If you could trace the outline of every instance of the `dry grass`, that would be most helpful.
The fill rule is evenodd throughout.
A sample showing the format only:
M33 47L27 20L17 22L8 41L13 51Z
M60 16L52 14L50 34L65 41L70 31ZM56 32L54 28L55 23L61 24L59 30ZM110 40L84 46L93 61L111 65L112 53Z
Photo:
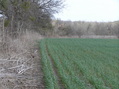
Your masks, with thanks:
M97 39L95 38L102 39L117 39L119 38L115 35L112 35L108 36L104 35L100 36L102 35L82 35L81 38L92 38Z
M29 31L25 31L22 35L20 33L17 38L13 39L7 35L5 33L4 38L2 38L3 36L0 37L0 56L0 89L43 89L42 76L43 76L41 70L40 62L39 58L40 59L38 51L38 47L36 45L36 41L42 39L42 36L41 36L37 33Z
M1 47L0 52L5 54L1 54L5 57L12 56L20 53L20 54L25 52L29 52L32 48L33 50L35 43L36 45L35 41L43 38L42 37L42 36L37 33L28 31L26 32L24 32L21 36L20 34L17 38L13 39L7 35L4 36L6 36L3 42L1 38L1 44L0 45Z

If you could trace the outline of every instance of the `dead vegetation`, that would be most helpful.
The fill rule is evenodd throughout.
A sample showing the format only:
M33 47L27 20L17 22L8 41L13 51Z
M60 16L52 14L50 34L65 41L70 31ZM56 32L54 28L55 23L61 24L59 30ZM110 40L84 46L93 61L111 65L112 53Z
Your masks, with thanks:
M43 89L44 87L42 82L42 78L43 76L41 71L40 60L38 49L36 42L38 40L42 39L42 38L38 33L32 32L26 30L23 34L19 34L19 36L17 36L17 38L12 39L10 36L5 33L1 33L0 46L0 81L0 89Z
M52 23L52 24L54 28L53 34L56 36L63 36L61 37L66 36L71 37L76 36L80 38L82 36L95 36L97 39L100 35L101 38L106 38L104 37L109 38L107 37L111 38L114 37L119 38L119 21L111 22L93 22L77 21L66 21L58 20L54 20Z

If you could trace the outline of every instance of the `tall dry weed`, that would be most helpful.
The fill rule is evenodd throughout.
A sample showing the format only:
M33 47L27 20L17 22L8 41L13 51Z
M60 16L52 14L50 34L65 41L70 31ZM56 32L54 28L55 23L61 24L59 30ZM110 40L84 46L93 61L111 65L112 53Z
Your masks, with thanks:
M0 89L34 89L43 89L42 78L43 75L42 75L40 63L40 59L38 51L38 47L36 45L36 41L42 39L42 36L38 33L31 31L26 31L22 32L22 34L19 32L17 37L15 38L10 37L9 34L5 33L4 34L1 30L0 37L0 81L1 79L0 85Z

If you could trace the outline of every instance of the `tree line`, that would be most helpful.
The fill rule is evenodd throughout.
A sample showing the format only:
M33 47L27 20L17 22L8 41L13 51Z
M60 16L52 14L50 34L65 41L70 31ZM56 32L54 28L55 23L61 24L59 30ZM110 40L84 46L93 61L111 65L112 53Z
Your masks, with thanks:
M53 18L53 14L59 12L60 10L63 6L63 1L61 0L0 0L0 14L2 14L5 20L4 23L5 28L9 29L9 31L13 32L11 33L16 33L14 32L25 29L34 29L39 30L39 28L45 29L48 28L48 29L52 28L51 21L52 16Z
M77 21L72 21L74 22L70 21L54 20L52 24L53 24L54 28L54 34L56 34L60 36L77 36L81 37L83 35L97 35L106 36L110 36L114 35L119 37L119 21L111 22L93 22Z

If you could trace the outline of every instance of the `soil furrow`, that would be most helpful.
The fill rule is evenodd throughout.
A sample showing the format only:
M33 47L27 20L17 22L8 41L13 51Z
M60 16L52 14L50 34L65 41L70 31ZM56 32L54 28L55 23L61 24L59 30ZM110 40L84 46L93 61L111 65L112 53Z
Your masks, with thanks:
M57 70L55 66L55 64L52 57L51 56L49 50L48 52L48 47L46 43L46 50L48 54L49 60L50 58L51 63L54 73L54 74L56 77L58 84L60 88L61 89L66 89L62 86L64 85L62 84Z

